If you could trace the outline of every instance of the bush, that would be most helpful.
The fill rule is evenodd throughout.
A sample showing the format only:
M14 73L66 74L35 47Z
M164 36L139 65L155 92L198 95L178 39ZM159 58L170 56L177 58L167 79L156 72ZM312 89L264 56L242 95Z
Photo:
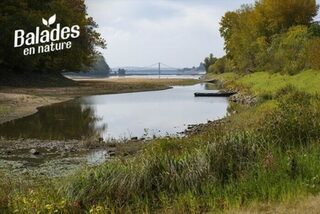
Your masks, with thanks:
M316 37L308 41L307 46L307 61L309 64L310 68L315 69L320 69L320 37Z
M213 175L221 184L225 184L231 180L237 180L241 178L249 169L254 167L257 160L257 154L259 147L256 141L255 135L251 133L245 133L241 133L229 134L222 138L220 142L210 144L206 151L206 156L210 166L210 170Z
M294 145L304 145L320 138L320 102L319 97L315 96L302 92L298 91L291 87L286 87L279 92L277 96L278 108L274 111L269 114L264 120L264 124L262 125L262 129L266 137L282 146L286 147L290 147Z

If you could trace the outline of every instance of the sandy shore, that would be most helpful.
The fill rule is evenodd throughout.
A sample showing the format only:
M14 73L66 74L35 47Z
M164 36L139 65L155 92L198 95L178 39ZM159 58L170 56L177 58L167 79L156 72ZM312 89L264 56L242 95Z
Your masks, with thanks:
M10 88L8 87L0 89L0 124L12 120L27 116L37 112L37 108L53 104L70 100L82 96L104 94L124 93L155 90L162 90L170 88L170 86L179 85L189 85L197 83L199 80L185 79L142 79L122 78L120 79L86 80L78 81L78 86L66 87L31 88Z
M70 98L66 97L60 97L38 96L24 94L8 93L7 93L0 93L0 124L5 122L23 117L33 114L37 112L37 108L44 106L69 100L71 97Z

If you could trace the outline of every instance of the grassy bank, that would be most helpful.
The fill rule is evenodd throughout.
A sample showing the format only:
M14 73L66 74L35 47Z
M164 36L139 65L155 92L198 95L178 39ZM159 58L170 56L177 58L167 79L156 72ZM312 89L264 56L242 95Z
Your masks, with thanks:
M239 77L234 74L225 74L214 78L229 78L224 80L227 87L240 87L250 93L265 97L265 93L270 93L267 99L261 99L255 107L239 106L233 106L239 112L227 118L224 123L206 127L198 134L179 139L158 139L148 145L134 157L117 159L97 167L83 169L74 175L63 180L51 181L49 190L47 185L38 185L23 189L9 189L12 184L6 187L7 191L0 191L0 207L9 211L24 211L29 214L37 211L48 212L74 212L85 211L93 213L185 213L222 212L230 210L236 210L262 203L292 203L302 198L320 193L320 100L318 95L314 94L316 90L312 84L306 84L306 88L300 88L304 84L298 79L282 86L266 92L261 85L265 80L265 72L246 76ZM283 76L285 83L296 76ZM316 71L307 71L300 75L313 75ZM320 83L317 75L317 80L311 80ZM249 81L252 77L256 82Z
M259 72L247 75L240 75L233 73L228 73L217 75L212 74L208 76L208 79L217 79L226 82L226 87L235 88L239 88L243 91L256 95L262 95L266 94L270 95L274 95L280 90L288 86L291 86L297 89L297 90L313 94L320 93L320 86L319 82L320 78L320 71L312 70L307 70L292 76L287 75L283 75L279 73Z

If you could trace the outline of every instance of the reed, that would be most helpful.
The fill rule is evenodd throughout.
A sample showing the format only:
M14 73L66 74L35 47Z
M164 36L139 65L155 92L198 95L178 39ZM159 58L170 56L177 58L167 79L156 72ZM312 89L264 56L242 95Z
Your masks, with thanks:
M199 134L179 139L157 139L147 145L133 157L116 159L103 165L91 168L85 168L71 176L61 180L29 187L19 191L1 181L0 198L0 209L10 212L17 210L32 213L36 211L72 213L82 212L101 213L143 213L162 212L169 213L182 212L187 213L220 212L261 202L289 202L303 196L320 193L320 161L319 157L320 149L320 101L319 96L307 94L291 87L282 89L269 100L259 103L257 107L249 108L243 107L239 114L230 116L225 124L205 129Z

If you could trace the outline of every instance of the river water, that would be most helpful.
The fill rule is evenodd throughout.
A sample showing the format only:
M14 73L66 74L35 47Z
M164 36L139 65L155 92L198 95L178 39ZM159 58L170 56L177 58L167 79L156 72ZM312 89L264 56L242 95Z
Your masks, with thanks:
M117 139L136 137L148 137L174 135L185 130L189 124L195 124L204 123L208 120L215 120L224 117L227 113L228 102L226 98L200 97L194 97L195 92L211 91L208 84L199 84L191 86L178 86L167 90L146 92L107 95L87 96L67 102L53 105L39 109L36 114L0 125L0 136L13 139L20 138L46 139L59 140L79 139L92 136L100 136L106 139L112 138Z
M0 171L10 176L27 175L36 178L40 176L58 177L67 175L79 169L85 165L95 165L103 163L110 158L109 147L87 150L85 146L81 145L82 139L90 136L118 139L135 137L151 138L155 136L161 136L174 135L185 130L189 124L197 124L224 117L227 113L228 102L226 98L203 97L195 98L194 92L214 91L211 84L199 84L192 86L178 86L167 90L109 95L87 96L67 102L40 108L38 112L30 116L5 123L0 126L0 139L3 145L0 142ZM35 148L40 155L33 155L29 150ZM8 142L1 137L14 139Z

